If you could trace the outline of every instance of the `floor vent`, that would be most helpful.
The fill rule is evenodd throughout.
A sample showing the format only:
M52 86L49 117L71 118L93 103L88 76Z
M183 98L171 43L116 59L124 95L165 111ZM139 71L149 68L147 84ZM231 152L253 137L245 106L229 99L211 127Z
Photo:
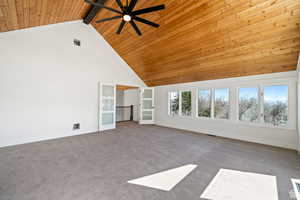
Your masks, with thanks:
M218 137L216 135L208 134L206 135L213 137Z
M292 179L293 186L296 199L299 200L300 200L300 179L296 180L298 179Z

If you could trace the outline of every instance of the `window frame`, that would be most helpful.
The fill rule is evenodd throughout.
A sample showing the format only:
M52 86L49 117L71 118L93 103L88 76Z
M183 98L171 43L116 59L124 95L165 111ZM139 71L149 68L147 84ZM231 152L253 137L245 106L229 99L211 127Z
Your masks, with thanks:
M196 118L205 119L211 119L213 114L212 111L213 107L212 109L213 94L212 90L214 89L211 88L197 88L196 97L196 114L195 112ZM210 101L211 111L211 115L210 117L200 116L198 114L198 109L199 111L198 107L199 93L200 90L206 90L210 91Z
M179 116L180 112L180 91L176 91L172 90L173 91L168 91L168 114L170 117L174 117ZM171 106L170 97L170 93L178 93L179 101L179 103L178 114L171 115Z
M231 98L231 88L229 87L216 87L218 88L213 88L213 92L212 107L212 111L213 111L212 115L212 119L220 120L229 121L227 120L232 120L231 113L231 106L232 108L231 103L232 103ZM219 90L217 89L228 89L228 99L229 107L229 111L228 115L229 115L228 119L216 118L215 117L215 112L214 114L215 109L214 104L215 106L215 90Z
M248 126L252 126L266 128L284 129L291 130L295 130L297 122L295 118L297 112L293 109L297 101L297 93L295 95L294 92L297 92L297 87L295 80L279 79L281 80L269 81L267 80L248 83L245 81L237 86L233 84L227 85L223 87L191 86L186 88L182 88L178 89L174 88L167 91L168 95L168 116L178 118L186 118L204 120L216 120L223 121L227 123L230 123ZM288 86L288 105L287 109L288 113L288 120L286 125L279 125L277 126L270 123L265 123L264 120L264 102L264 87L271 86L281 86L279 85ZM239 120L239 90L242 88L258 88L258 118L257 122L243 121ZM215 89L229 89L229 119L221 119L215 118L214 110L215 108ZM199 91L206 90L210 91L211 97L210 101L211 109L211 117L198 116L198 103ZM186 116L182 115L182 92L191 92L191 116ZM170 115L170 102L169 93L176 92L179 96L179 107L178 114L174 115Z
M272 82L257 84L247 84L236 87L236 119L235 121L240 124L248 125L253 126L263 127L267 128L284 129L294 130L295 128L293 124L292 117L292 113L290 112L291 108L291 97L292 81L276 81ZM282 86L280 85L287 86L288 86L288 108L287 106L288 112L288 120L286 125L282 125L276 126L270 123L266 123L264 120L264 87L271 86ZM259 118L258 122L251 122L243 121L239 120L239 89L242 88L254 88L254 87L258 88L258 92L259 92L258 96Z
M236 90L236 121L242 123L252 125L257 125L261 124L262 119L261 112L262 108L261 107L261 89L260 85L242 85L244 86L237 87ZM239 98L240 92L239 92L241 88L257 88L258 90L258 120L257 122L243 121L239 120Z
M216 87L214 88L197 88L196 103L196 118L200 119L213 120L229 121L232 120L231 113L232 106L231 105L232 102L231 97L231 88L229 87ZM215 101L215 90L219 90L217 89L228 89L229 93L228 92L229 97L229 101L228 99L229 105L229 118L227 119L215 118L214 113L215 107L214 109ZM202 116L198 116L198 103L199 91L201 91L202 90L209 90L211 93L211 116L209 117Z
M193 95L192 95L193 93L191 89L187 90L182 90L178 91L179 93L179 109L178 116L182 117L186 117L189 118L193 117ZM182 93L184 92L190 92L191 94L191 115L182 115Z
M264 126L278 128L284 128L288 129L292 127L291 121L290 104L291 104L290 101L291 84L289 82L283 83L285 82L276 82L278 83L274 83L262 84L261 87L261 120L264 125ZM279 125L277 126L270 123L266 123L264 120L264 100L265 102L264 96L265 98L264 92L264 88L270 86L286 86L288 87L287 100L288 105L287 106L287 121L286 125Z

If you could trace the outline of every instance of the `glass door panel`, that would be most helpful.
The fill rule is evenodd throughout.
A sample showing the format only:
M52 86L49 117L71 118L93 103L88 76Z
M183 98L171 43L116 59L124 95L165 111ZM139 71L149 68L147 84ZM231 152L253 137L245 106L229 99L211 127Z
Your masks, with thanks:
M116 102L115 97L116 99L116 89L115 85L100 83L99 90L99 95L100 99L99 104L100 102L99 111L99 130L101 131L110 129L114 129L116 126L116 118L115 120L116 111L115 106Z
M140 100L141 104L140 109L140 118L139 123L142 124L153 124L154 122L154 88L142 88L141 91Z

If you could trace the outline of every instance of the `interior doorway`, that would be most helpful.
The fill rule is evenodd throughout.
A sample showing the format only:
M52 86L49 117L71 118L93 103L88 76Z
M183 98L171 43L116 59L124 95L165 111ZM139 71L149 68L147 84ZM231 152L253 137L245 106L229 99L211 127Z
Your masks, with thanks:
M139 88L137 87L122 85L117 85L116 88L116 119L117 125L122 122L128 122L130 121L134 122L138 122L139 120Z

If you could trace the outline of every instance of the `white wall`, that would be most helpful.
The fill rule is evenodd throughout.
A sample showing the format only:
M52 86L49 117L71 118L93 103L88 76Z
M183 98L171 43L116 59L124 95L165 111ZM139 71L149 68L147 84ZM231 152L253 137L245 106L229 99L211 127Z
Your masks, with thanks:
M122 90L117 90L116 93L116 106L123 106L124 102L124 91Z
M134 105L133 115L133 119L134 121L138 121L139 117L138 118L139 104L139 89L128 89L130 90L125 90L124 93L124 106L127 106Z
M97 98L98 94L97 87L99 81L103 82L116 83L123 85L146 86L129 67L97 32L93 27L84 24L80 21L64 23L2 33L0 35L0 147L79 134L97 131L97 109L98 105ZM81 129L77 131L72 131L72 125L77 122L81 124ZM73 38L81 40L81 47L73 46Z
M298 88L298 105L297 103L298 109L298 116L297 120L298 122L297 126L298 140L298 152L300 155L300 117L299 119L300 113L300 105L299 107L300 103L300 97L299 99L300 90L300 73L298 69L298 86L297 84ZM300 59L299 58L299 63L300 63ZM299 65L298 63L298 68L300 65L300 64Z
M298 123L297 126L298 124L297 128L298 136L298 152L300 155L300 116L299 118L300 114L300 95L299 97L300 91L300 53L299 55L297 68L298 78L298 88L297 92L298 91L297 95L298 99L298 105L297 103L298 109L298 115L297 119Z
M124 102L124 91L118 90L116 92L116 106L123 106ZM116 112L116 121L121 121L123 117L121 110L117 109Z
M297 108L297 92L296 88L297 74L295 71L289 72L245 77L217 80L172 85L156 87L155 90L156 103L155 122L158 125L182 129L209 134L259 143L271 145L293 149L297 149L298 142L296 126ZM236 97L236 87L241 86L250 86L252 85L273 83L282 81L290 84L289 93L289 112L290 128L273 128L262 125L254 125L238 122L237 117L237 106L231 106L231 120L222 120L210 119L196 118L196 98L197 88L230 88L230 97L231 105L236 105L237 98ZM173 117L168 115L168 91L177 91L180 90L192 90L192 117L185 117L177 116Z

